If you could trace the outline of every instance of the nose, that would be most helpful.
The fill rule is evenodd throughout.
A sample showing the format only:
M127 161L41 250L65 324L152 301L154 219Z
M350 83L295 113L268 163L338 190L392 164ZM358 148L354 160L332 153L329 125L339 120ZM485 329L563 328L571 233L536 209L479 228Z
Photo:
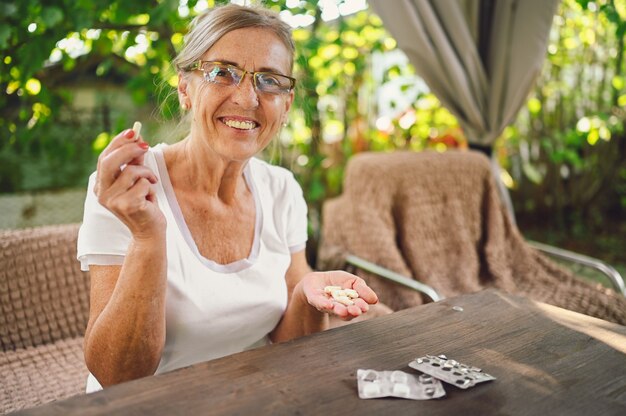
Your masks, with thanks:
M245 73L239 83L234 90L232 96L234 101L238 104L244 108L254 108L258 107L259 101L257 92L254 85L253 75L249 73Z

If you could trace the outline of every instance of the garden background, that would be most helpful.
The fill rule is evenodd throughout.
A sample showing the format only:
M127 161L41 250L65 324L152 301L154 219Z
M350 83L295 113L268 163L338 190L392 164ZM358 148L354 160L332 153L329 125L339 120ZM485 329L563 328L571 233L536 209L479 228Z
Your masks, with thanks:
M95 167L97 156L115 134L140 119L144 125L142 136L152 144L180 139L178 102L175 95L176 77L168 63L181 45L188 19L221 1L175 0L4 0L0 5L0 192L0 228L18 228L52 222L80 222L86 180ZM626 0L563 0L554 19L543 71L518 118L497 141L495 154L504 170L501 178L510 191L520 229L528 237L607 260L626 275L626 75L625 70ZM266 0L261 3L278 11L292 25L297 48L295 72L298 84L290 122L263 156L294 171L309 204L310 239L312 248L319 239L320 209L324 200L340 193L344 166L349 157L361 151L425 150L467 147L458 123L415 74L409 62L364 0Z

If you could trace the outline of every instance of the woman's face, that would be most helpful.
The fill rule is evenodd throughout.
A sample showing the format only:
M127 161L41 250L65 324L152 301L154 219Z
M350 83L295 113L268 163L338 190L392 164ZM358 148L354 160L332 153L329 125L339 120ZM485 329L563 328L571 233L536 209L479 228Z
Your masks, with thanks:
M191 131L192 140L200 141L208 146L220 156L228 160L245 161L266 147L286 120L288 111L293 100L293 90L287 93L275 94L257 91L251 74L246 73L239 85L221 85L205 81L203 71L194 71L180 76L179 91L181 101L190 105L193 116ZM202 61L216 61L230 64L248 71L259 71L290 75L291 56L287 48L271 30L262 28L245 28L228 32L203 55Z

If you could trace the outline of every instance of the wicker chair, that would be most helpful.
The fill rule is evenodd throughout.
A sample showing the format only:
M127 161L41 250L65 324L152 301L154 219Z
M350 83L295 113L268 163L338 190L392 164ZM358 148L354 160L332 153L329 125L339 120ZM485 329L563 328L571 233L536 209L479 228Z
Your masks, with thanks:
M83 393L88 372L84 361L82 349L83 335L88 320L89 302L89 275L80 271L80 266L76 258L76 243L78 224L71 224L0 232L0 347L0 414L39 405Z
M326 201L323 208L322 235L317 266L321 269L347 268L356 267L356 272L368 281L382 302L395 311L433 300L494 288L621 324L626 324L626 299L623 295L624 286L619 272L611 273L614 290L580 280L571 270L556 263L544 254L568 254L560 257L573 261L590 258L551 248L545 249L525 240L500 200L489 159L474 151L422 152L397 152L391 153L362 153L353 157L346 167L343 193L339 197ZM581 264L597 263L577 261ZM603 270L614 270L607 266Z

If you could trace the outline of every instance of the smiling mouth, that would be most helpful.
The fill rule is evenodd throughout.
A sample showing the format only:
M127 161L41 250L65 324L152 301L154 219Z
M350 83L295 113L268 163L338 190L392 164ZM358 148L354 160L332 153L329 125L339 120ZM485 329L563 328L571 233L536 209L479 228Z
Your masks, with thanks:
M232 128L234 128L240 130L251 130L257 127L259 125L256 122L247 120L244 121L225 118L222 118L221 121L226 125Z

